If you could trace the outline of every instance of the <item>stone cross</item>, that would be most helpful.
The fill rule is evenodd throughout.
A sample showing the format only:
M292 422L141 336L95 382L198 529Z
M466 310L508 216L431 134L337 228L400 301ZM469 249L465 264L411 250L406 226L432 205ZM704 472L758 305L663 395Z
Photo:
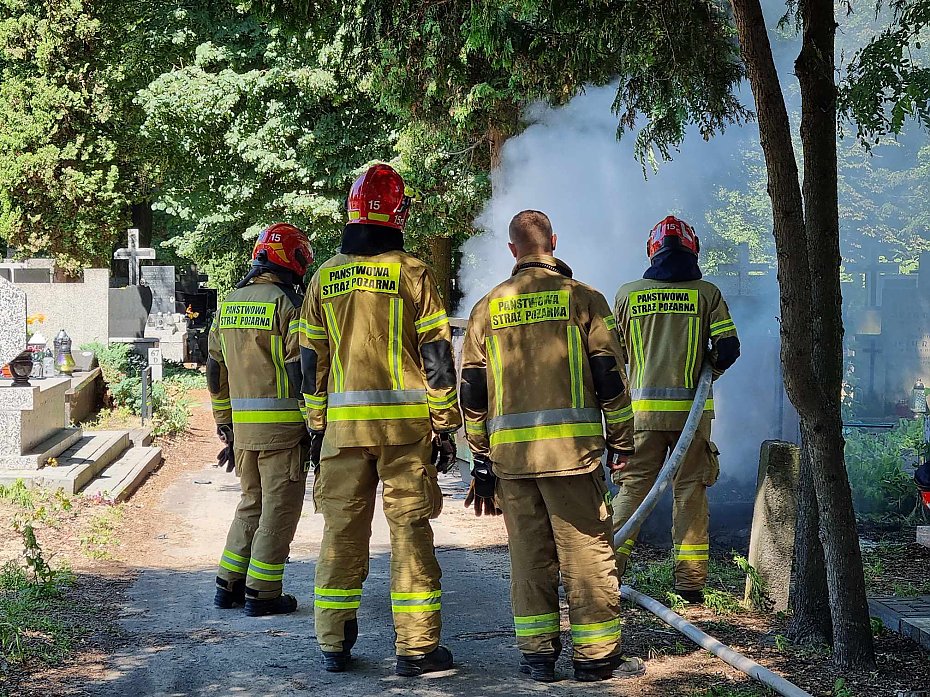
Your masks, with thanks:
M738 256L737 263L719 264L717 273L721 276L736 278L736 295L752 295L752 277L761 274L769 273L770 269L768 265L750 262L750 251L748 243L740 243L737 248Z
M879 297L880 280L883 274L895 274L899 272L899 267L896 263L882 262L875 259L866 264L849 264L845 267L847 272L856 273L862 273L865 278L865 285L867 296L867 308L876 308L880 306Z
M0 366L8 363L25 350L27 338L26 333L27 302L25 291L0 276Z
M128 247L117 249L113 256L114 259L128 260L129 274L129 282L131 286L136 286L140 285L141 274L140 273L140 259L156 259L156 251L152 248L139 248L139 229L132 228L128 230Z
M857 354L861 351L864 355L868 353L869 359L869 368L868 393L869 399L875 399L875 374L877 355L882 353L882 349L877 346L877 340L880 339L880 335L858 335L856 338L857 344L860 340L864 343L868 340L868 346L857 349Z

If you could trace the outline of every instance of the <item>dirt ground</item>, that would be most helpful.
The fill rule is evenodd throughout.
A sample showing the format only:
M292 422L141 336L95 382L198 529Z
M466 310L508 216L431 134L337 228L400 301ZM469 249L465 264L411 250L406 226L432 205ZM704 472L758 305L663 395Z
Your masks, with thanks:
M509 572L505 533L499 520L476 519L462 507L465 487L452 475L441 479L447 506L435 525L437 551L443 570L444 641L455 653L457 667L448 673L410 681L393 675L393 637L388 590L389 539L383 515L377 512L371 543L371 570L359 616L361 635L355 651L358 668L349 674L333 675L320 670L311 603L313 567L319 548L323 520L307 501L285 576L286 590L297 595L302 607L292 616L256 619L211 607L215 566L239 494L235 477L211 466L218 449L205 393L192 393L197 402L189 435L166 446L166 462L116 514L100 503L78 503L60 526L39 530L40 541L55 562L69 564L78 579L67 594L81 614L82 633L73 653L58 666L9 667L5 689L16 695L180 695L300 695L324 692L328 695L469 695L613 695L739 697L767 694L749 679L694 645L644 611L625 606L625 651L648 659L648 675L635 680L583 685L567 679L545 687L519 676L509 603ZM886 634L878 637L879 669L874 674L840 675L831 667L828 651L790 646L783 641L786 619L749 613L717 615L705 608L685 608L684 616L721 640L817 695L894 695L896 690L930 688L930 659L913 644ZM907 545L893 550L907 570L926 575L928 556L915 563ZM13 536L0 542L2 560L16 555L18 541ZM640 562L666 553L637 548ZM570 657L562 656L560 674L570 676ZM563 614L564 643L569 644L567 621ZM833 690L841 676L847 692ZM9 517L10 509L4 504L0 516Z

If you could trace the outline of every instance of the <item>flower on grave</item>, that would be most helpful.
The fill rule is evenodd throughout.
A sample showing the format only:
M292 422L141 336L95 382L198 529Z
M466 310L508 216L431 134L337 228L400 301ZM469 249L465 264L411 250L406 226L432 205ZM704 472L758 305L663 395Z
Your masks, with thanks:
M193 310L191 305L188 305L185 311L186 316L191 320L198 318L200 313Z
M33 332L36 327L40 325L46 321L46 316L41 313L34 313L27 316L27 327L28 331Z
M53 457L49 457L46 463L47 467L57 467L59 463L58 462L57 458Z

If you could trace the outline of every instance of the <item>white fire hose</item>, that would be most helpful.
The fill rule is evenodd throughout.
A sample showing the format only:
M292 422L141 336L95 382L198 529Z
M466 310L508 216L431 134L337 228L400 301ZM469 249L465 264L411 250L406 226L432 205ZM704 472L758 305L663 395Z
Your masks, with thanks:
M642 594L628 586L622 585L620 591L622 597L649 611L701 647L730 665L765 685L784 697L813 697L809 693L707 634L653 598ZM623 544L652 511L676 474L689 448L701 421L712 383L712 368L707 362L701 372L692 407L676 446L659 473L653 487L634 514L614 537L614 547Z

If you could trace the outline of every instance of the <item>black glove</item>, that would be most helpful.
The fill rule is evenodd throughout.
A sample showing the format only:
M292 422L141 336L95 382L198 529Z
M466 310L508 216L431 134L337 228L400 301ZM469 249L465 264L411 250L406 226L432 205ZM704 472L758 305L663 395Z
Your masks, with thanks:
M432 442L432 461L439 473L447 473L452 469L456 462L456 456L457 452L455 442L452 433L443 433L435 436Z
M322 444L325 431L309 431L310 442L309 442L310 460L314 469L318 468L320 464Z
M501 513L495 503L495 493L496 477L493 472L490 460L483 456L474 456L473 461L471 486L465 500L465 508L470 507L473 502L476 516L488 515L495 516Z
M221 467L225 466L227 472L232 472L235 468L235 457L233 445L234 439L233 427L229 424L217 425L217 435L221 441L225 446L217 456L217 466Z

